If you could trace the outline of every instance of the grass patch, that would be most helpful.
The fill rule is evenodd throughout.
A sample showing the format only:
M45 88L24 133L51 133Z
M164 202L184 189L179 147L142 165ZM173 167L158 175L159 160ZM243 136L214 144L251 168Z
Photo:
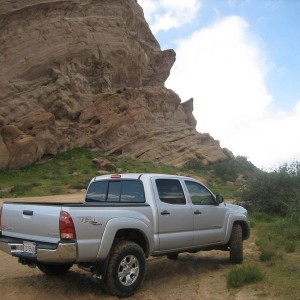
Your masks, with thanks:
M265 213L262 212L258 212L251 215L251 221L254 221L266 223L271 223L277 220L278 218L275 216L269 215Z
M269 216L263 213L256 213L251 216L251 221L254 220L255 228L258 228L258 236L256 240L256 244L261 252L260 259L265 262L281 259L284 253L290 253L295 252L297 248L300 244L299 222L293 219L285 217L275 216Z
M31 191L34 188L40 186L40 183L36 182L29 182L31 183L18 184L13 187L10 191L10 193L16 197L20 195L22 195L26 193Z
M256 236L255 242L260 252L258 262L259 266L265 275L265 286L268 286L271 293L274 297L274 299L296 299L300 294L299 284L300 280L300 257L296 250L300 247L299 226L299 221L291 218L278 216L270 216L264 213L253 213L251 216L251 224L254 220L255 226L252 230L252 235Z
M73 186L80 187L86 187L91 178L97 175L97 170L92 163L92 158L103 155L99 150L94 152L86 149L74 149L72 150L58 154L51 159L43 163L38 163L19 170L0 171L0 175L1 189L4 190L10 187L12 187L8 193L7 191L0 193L0 197L19 197L42 196L68 193L71 191L75 192Z
M254 283L258 282L264 279L264 275L258 267L254 266L236 266L230 270L227 276L227 284L228 288L237 288L243 286L247 284Z

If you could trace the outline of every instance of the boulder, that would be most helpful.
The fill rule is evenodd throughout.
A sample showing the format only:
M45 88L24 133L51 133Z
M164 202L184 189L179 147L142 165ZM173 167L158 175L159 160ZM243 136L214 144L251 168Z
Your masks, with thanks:
M111 162L109 160L102 157L97 157L92 160L93 165L97 168L106 171L112 171L116 169L116 166Z

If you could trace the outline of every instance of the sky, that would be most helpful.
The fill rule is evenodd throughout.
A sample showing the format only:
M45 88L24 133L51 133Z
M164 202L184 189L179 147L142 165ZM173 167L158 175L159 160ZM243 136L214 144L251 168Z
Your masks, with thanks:
M176 92L183 102L192 98L194 99L194 115L197 120L197 132L208 133L215 139L220 141L221 147L228 148L235 156L239 155L244 156L258 167L267 170L275 168L282 164L300 160L300 98L300 9L300 0L137 0L144 10L145 17L162 49L174 49L176 53L176 61L165 85Z

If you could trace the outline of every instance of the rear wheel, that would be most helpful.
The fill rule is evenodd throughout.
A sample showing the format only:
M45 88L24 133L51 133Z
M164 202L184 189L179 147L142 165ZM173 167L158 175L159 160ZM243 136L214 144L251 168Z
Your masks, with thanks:
M141 247L137 244L133 242L129 241L120 241L116 242L113 248L108 267L107 272L103 286L104 289L111 294L120 297L126 297L130 296L138 289L144 278L146 269L146 262L145 255Z
M234 224L232 230L231 236L229 244L230 250L230 262L235 264L239 264L243 262L243 242L242 229L241 225L237 224Z
M48 275L61 275L67 273L72 266L72 264L47 264L38 262L37 265L38 268L44 273Z

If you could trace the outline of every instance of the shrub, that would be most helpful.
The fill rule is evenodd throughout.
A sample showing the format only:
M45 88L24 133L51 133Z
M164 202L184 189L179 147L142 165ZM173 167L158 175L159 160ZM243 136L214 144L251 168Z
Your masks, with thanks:
M207 169L207 165L206 167L199 159L194 159L196 158L192 159L191 159L187 161L184 165L184 166L186 169L195 170L205 170Z
M264 262L267 262L273 260L276 256L276 252L272 250L266 249L261 249L260 260Z
M7 198L12 196L7 192L4 192L0 191L0 198Z
M253 178L254 174L258 172L258 170L252 163L248 161L246 157L240 156L236 156L238 157L231 158L227 160L213 164L212 168L216 176L222 179L224 182L229 181L234 182L241 173L245 179Z
M300 219L300 162L295 162L289 165L283 165L276 170L269 173L265 172L258 172L257 175L248 182L246 189L244 189L242 197L245 202L248 209L252 211L261 212L272 215L289 216L295 219Z
M76 182L71 184L70 183L69 188L78 190L85 189L87 188L87 184L84 182Z
M290 241L286 243L285 246L285 250L287 253L291 253L295 252L296 247L296 243L294 241Z
M240 287L246 284L253 283L260 281L264 279L264 275L257 266L238 266L233 268L229 271L229 272L227 276L227 284L228 288L235 288Z

